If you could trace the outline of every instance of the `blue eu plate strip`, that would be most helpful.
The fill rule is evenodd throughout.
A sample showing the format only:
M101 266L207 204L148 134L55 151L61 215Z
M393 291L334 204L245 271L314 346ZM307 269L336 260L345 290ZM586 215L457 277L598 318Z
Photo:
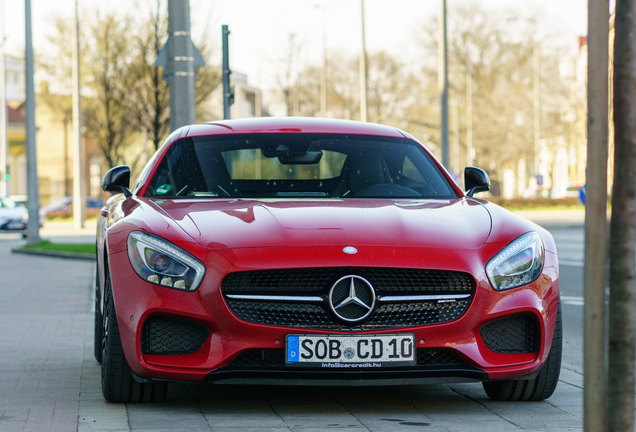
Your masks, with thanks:
M299 362L299 336L288 336L287 341L287 362Z

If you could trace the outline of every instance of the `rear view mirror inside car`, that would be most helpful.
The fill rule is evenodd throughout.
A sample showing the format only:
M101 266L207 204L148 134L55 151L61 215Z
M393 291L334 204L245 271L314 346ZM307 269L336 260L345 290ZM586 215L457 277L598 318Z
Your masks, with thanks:
M280 163L285 165L304 164L317 164L321 159L323 154L322 151L309 151L304 153L287 153L279 155L278 159Z

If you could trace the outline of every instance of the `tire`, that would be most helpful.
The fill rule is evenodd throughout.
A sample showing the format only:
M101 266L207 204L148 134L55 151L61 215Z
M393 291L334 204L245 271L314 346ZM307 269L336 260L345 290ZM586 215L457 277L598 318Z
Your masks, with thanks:
M165 399L167 392L167 383L140 383L133 378L122 348L118 327L116 312L112 294L110 278L107 274L105 282L105 294L104 315L102 320L103 326L101 348L101 371L102 393L106 401L114 403L160 402Z
M101 297L99 283L99 268L97 268L95 286L94 307L95 305L94 320L94 355L97 362L101 364L102 348L103 326L103 319L101 311Z
M533 379L519 380L503 380L487 382L482 383L485 391L491 399L499 401L539 401L549 398L553 393L556 388L558 382L561 366L562 344L562 323L561 304L559 299L553 339L548 357L544 365Z

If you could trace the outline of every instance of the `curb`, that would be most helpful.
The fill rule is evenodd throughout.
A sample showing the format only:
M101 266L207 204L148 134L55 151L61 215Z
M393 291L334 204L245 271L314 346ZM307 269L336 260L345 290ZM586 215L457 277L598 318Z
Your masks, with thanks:
M584 228L585 225L584 222L536 222L532 221L536 224L547 230L556 229L563 229Z
M59 251L53 251L37 249L29 249L15 248L17 249L12 249L12 253L18 253L23 254L44 256L51 257L67 259L75 259L80 260L95 261L95 255L93 254L79 253Z

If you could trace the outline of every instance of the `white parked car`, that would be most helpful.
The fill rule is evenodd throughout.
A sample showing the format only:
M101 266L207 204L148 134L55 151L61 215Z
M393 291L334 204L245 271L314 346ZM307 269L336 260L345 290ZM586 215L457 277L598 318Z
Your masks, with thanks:
M583 185L572 183L566 183L557 185L551 189L550 198L555 199L575 198L579 198L580 190Z
M0 232L18 232L25 233L26 231L28 219L28 212L25 206L16 202L9 198L0 196Z

